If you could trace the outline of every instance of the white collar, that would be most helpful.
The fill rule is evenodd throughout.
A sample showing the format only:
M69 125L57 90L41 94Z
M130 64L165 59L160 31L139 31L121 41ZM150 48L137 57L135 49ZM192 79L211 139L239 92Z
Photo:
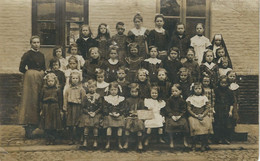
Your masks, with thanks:
M97 88L105 88L109 86L109 83L108 83L104 81L101 83L97 82Z
M30 50L34 51L35 52L39 52L39 50L36 50L32 48Z
M236 83L231 83L229 87L230 90L235 90L239 88L239 85Z
M109 103L113 105L114 106L116 106L120 103L125 100L125 97L117 95L118 96L114 96L110 95L108 96L104 96L104 100Z
M144 34L146 30L146 28L142 27L140 29L136 29L136 28L131 29L131 31L135 34L133 35L140 36L144 35Z
M86 42L89 38L90 37L84 38L82 37Z
M97 93L94 93L93 95L89 93L87 94L86 95L86 96L89 102L90 101L92 103L96 102L94 101L96 100L101 96ZM91 96L93 96L92 100L91 97Z
M157 28L156 26L155 31L159 33L165 34L165 29L161 27L162 28Z
M115 65L119 62L118 59L115 59L114 62L111 58L107 60L109 61L108 62L113 65Z
M156 58L150 58L143 60L150 63L150 64L154 64L154 65L162 63L161 62L161 60Z
M189 97L186 99L186 102L189 102L194 106L198 108L200 108L206 105L206 104L209 100L208 99L205 95L199 96L193 95Z
M213 62L210 64L207 62L205 62L204 65L208 67L210 69L212 69L215 65Z

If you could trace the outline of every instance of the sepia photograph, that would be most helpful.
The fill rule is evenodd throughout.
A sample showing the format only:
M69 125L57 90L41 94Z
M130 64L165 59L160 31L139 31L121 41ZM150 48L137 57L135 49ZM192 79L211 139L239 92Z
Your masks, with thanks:
M254 0L0 0L0 152L0 161L259 161L259 0Z

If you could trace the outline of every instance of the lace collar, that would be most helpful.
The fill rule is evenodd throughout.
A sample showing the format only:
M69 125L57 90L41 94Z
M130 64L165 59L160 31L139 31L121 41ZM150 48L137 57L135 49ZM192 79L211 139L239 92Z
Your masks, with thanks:
M146 30L146 28L142 27L140 29L136 29L136 28L131 29L131 30L135 36L140 36L144 35L144 34Z
M89 37L86 38L82 37L83 40L87 41L89 38Z
M122 96L117 96L119 95L115 96L110 95L108 96L104 96L104 100L109 103L113 105L114 106L120 105L118 104L120 103L126 99Z
M109 86L109 83L108 83L104 81L101 83L97 82L97 88L105 88Z
M216 64L212 62L210 65L208 62L205 62L204 65L210 69L212 69L215 65Z
M194 107L200 108L204 106L205 106L208 101L208 99L205 95L201 96L191 95L193 96L188 97L186 101L191 103L191 105L196 106Z
M108 62L112 65L115 65L119 62L118 59L115 59L114 61L110 58L109 60L108 58Z
M143 60L150 63L150 64L154 64L154 65L162 63L161 62L161 60L156 58L150 58Z
M165 29L161 27L162 28L157 28L156 26L155 31L159 33L165 34Z
M239 88L239 85L236 83L231 83L229 87L230 90L235 90Z

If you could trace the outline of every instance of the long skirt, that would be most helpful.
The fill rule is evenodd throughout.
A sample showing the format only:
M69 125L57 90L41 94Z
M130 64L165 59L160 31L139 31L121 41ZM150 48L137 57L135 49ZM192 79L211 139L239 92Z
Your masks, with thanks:
M94 127L98 128L100 126L100 122L101 114L97 114L93 117L89 116L91 115L86 114L82 114L79 119L78 123L78 127Z
M50 129L55 129L57 130L62 128L62 121L59 107L57 101L56 103L52 102L54 103L44 103L43 106L42 115L41 128L43 129L47 129L52 130Z
M23 86L22 97L21 106L19 110L19 121L18 119L19 124L24 125L30 124L34 125L38 125L40 120L39 112L39 95L42 87L43 81L44 72L43 71L31 70L27 70L24 76Z
M111 127L124 127L125 125L125 117L123 116L116 117L110 116L105 116L104 119L103 126L104 128Z
M76 126L79 118L82 113L82 111L81 104L72 103L68 103L67 110L66 126Z
M144 126L144 122L136 117L128 117L126 120L126 122L125 129L131 131L129 132L134 132L143 131L145 127Z
M190 130L190 134L191 136L200 135L209 134L213 134L212 119L208 117L210 116L205 116L202 121L201 121L196 118L190 116L188 119L189 120Z
M171 118L166 118L166 127L165 131L169 133L179 132L188 133L189 133L189 129L187 120L185 119L187 118L181 117L179 120L175 121Z

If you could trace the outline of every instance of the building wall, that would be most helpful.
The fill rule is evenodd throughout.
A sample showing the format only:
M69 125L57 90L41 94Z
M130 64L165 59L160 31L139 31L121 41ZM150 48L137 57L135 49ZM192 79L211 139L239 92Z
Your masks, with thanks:
M238 74L243 75L258 75L259 71L258 62L259 64L259 15L258 11L259 7L259 1L257 0L221 0L212 0L211 7L211 28L210 26L211 33L211 40L215 33L220 33L222 34L226 44L235 70Z

